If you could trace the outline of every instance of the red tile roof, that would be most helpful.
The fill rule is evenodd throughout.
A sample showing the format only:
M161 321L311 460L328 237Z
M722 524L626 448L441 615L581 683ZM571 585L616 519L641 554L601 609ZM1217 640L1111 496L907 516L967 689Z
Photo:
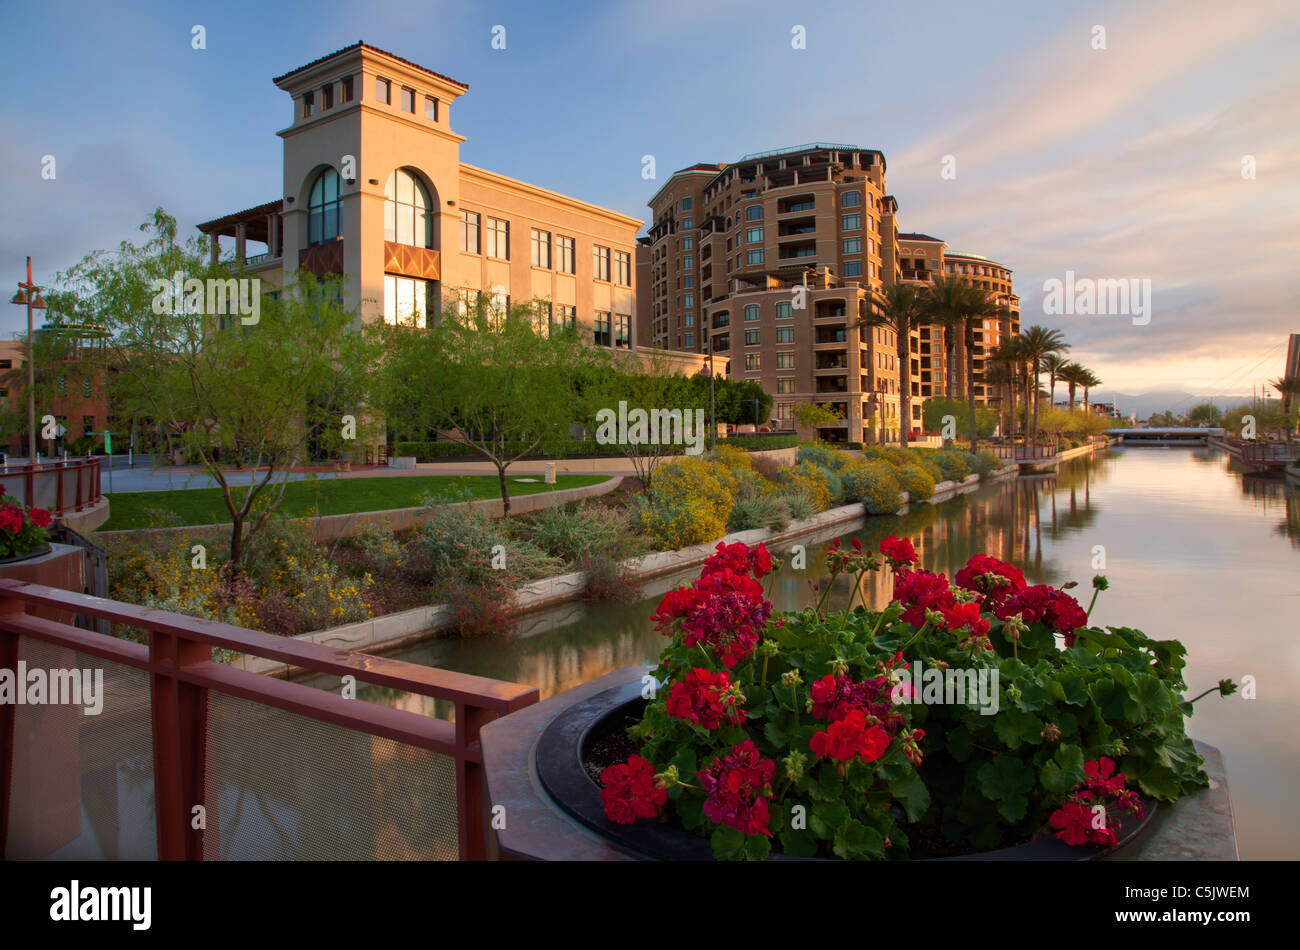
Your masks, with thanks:
M363 49L382 54L414 68L426 74L451 83L467 90L468 85L455 80L448 76L435 72L397 55L359 40L358 42L312 61L273 79L276 84L296 74L320 64L342 54L356 50Z
M944 243L941 239L937 238L921 233L904 233L900 232L898 235L898 240L925 241L937 243Z

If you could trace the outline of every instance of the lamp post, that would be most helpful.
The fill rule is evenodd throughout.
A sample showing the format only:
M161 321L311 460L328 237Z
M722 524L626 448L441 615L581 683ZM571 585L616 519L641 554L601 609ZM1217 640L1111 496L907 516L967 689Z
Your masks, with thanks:
M46 305L40 295L40 289L32 280L31 256L27 256L26 261L27 274L26 281L17 283L19 289L12 299L13 304L21 305L25 304L27 309L28 379L29 451L29 465L37 462L34 388L34 344L33 309L46 309Z
M716 423L715 400L715 384L713 368L714 364L713 357L712 343L710 339L707 343L708 347L708 367L707 371L702 367L701 374L708 373L710 384L710 451L716 448Z

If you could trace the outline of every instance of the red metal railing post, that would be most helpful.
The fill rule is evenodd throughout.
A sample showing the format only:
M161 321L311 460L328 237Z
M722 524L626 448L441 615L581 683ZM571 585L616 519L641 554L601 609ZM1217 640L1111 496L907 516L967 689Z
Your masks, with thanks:
M486 860L488 856L487 839L489 816L486 809L487 798L479 744L479 731L482 726L496 718L496 713L458 701L455 706L457 755L456 760L456 772L459 854L461 860Z
M66 468L66 462L61 461L55 463L54 470L54 474L56 481L56 512L61 513L65 510L64 497L64 472ZM35 503L29 502L29 508Z
M182 667L211 662L211 646L154 631L150 635L151 696L155 799L158 855L160 860L203 860L206 849L216 845L216 803L204 801L206 771L210 754L207 738L208 690L179 680L174 674ZM205 813L202 821L197 821L194 806L201 806Z
M29 462L24 468L25 504L29 508L35 505L35 472L38 468L33 462Z
M14 703L0 704L0 861L5 858L8 835L8 824L12 793L13 762L15 746L15 731L17 707ZM12 670L17 675L19 636L5 631L0 631L0 669ZM0 598L0 615L15 614L22 615L26 610L21 602L10 598Z

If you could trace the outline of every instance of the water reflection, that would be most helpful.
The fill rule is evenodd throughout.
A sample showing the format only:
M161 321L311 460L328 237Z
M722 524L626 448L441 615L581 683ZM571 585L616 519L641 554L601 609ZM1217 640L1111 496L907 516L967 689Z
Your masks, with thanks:
M1294 817L1293 790L1300 782L1300 648L1296 623L1300 538L1300 491L1282 481L1234 471L1225 453L1204 447L1133 447L1063 463L1056 475L1004 481L937 505L921 505L901 517L872 518L806 538L807 569L784 571L774 582L772 597L778 610L794 609L815 601L809 582L817 578L826 543L836 536L874 546L891 533L911 537L926 568L950 574L981 550L1020 565L1031 582L1057 585L1076 579L1086 592L1096 558L1104 558L1112 588L1098 600L1094 622L1134 626L1157 638L1180 638L1190 650L1185 677L1193 695L1228 677L1256 676L1259 686L1258 700L1204 700L1190 726L1193 735L1220 747L1228 764L1241 856L1250 859L1300 857L1300 824ZM574 604L529 616L501 637L476 640L436 640L393 654L402 660L535 685L544 698L625 665L654 662L662 645L649 620L664 590L695 578L696 569L648 583L641 601L632 605ZM424 698L373 690L360 697L445 716L450 712ZM877 573L863 593L868 604L882 606L890 596L891 580ZM832 596L841 604L849 599L849 582L844 578ZM789 543L776 545L777 554L788 555Z

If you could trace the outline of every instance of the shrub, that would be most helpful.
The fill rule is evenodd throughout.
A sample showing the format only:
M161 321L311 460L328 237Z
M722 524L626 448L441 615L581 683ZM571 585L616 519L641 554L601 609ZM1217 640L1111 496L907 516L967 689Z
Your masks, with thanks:
M967 453L949 449L944 449L929 453L924 457L928 461L932 461L938 469L937 481L960 481L970 474L970 466L966 459Z
M900 494L902 488L893 466L881 461L861 461L846 468L842 474L846 496L850 500L862 502L870 514L894 514L901 507Z
M748 451L763 451L794 447L798 444L798 438L796 434L790 433L755 435L744 435L732 436L722 440L718 440L718 445L727 445L742 448Z
M898 480L902 490L908 492L912 501L921 501L931 498L935 491L935 481L931 473L923 466L917 463L898 465L894 470L894 475Z
M805 494L816 512L824 511L829 507L831 500L831 490L826 471L820 467L807 461L801 461L791 468L781 468L778 473L778 482L785 494Z
M813 502L807 495L799 492L780 496L779 500L784 503L790 513L791 520L802 521L812 518L816 511Z
M818 442L800 444L797 456L798 462L807 462L828 471L836 471L842 468L850 461L850 457L837 448L826 443Z
M565 566L561 560L551 556L531 541L510 538L505 528L481 509L440 506L432 508L432 514L420 530L419 543L433 573L444 581L453 577L470 585L504 585L510 589L537 578L561 573Z
M975 455L972 467L973 471L982 477L987 475L1001 467L1002 463L1000 459L990 451L984 450Z
M550 507L520 520L532 543L549 555L574 564L586 558L599 557L620 560L640 552L643 545L633 532L630 516L627 512L596 504Z
M577 569L585 573L587 583L585 595L589 600L608 600L624 603L631 603L640 599L642 583L639 577L621 563L602 556L598 555L585 558L578 563Z
M748 452L732 445L719 444L714 450L706 454L706 459L712 462L720 463L733 472L746 471L753 471L754 465Z
M727 486L719 477L722 467L710 463L701 458L686 456L660 466L640 513L643 528L666 551L714 540L724 534L734 499Z
M765 498L775 493L777 486L754 469L735 471L733 495L736 500L743 498Z
M791 513L786 502L776 497L769 495L762 497L749 496L738 498L733 506L727 527L729 532L768 528L774 531L781 531L788 525Z

